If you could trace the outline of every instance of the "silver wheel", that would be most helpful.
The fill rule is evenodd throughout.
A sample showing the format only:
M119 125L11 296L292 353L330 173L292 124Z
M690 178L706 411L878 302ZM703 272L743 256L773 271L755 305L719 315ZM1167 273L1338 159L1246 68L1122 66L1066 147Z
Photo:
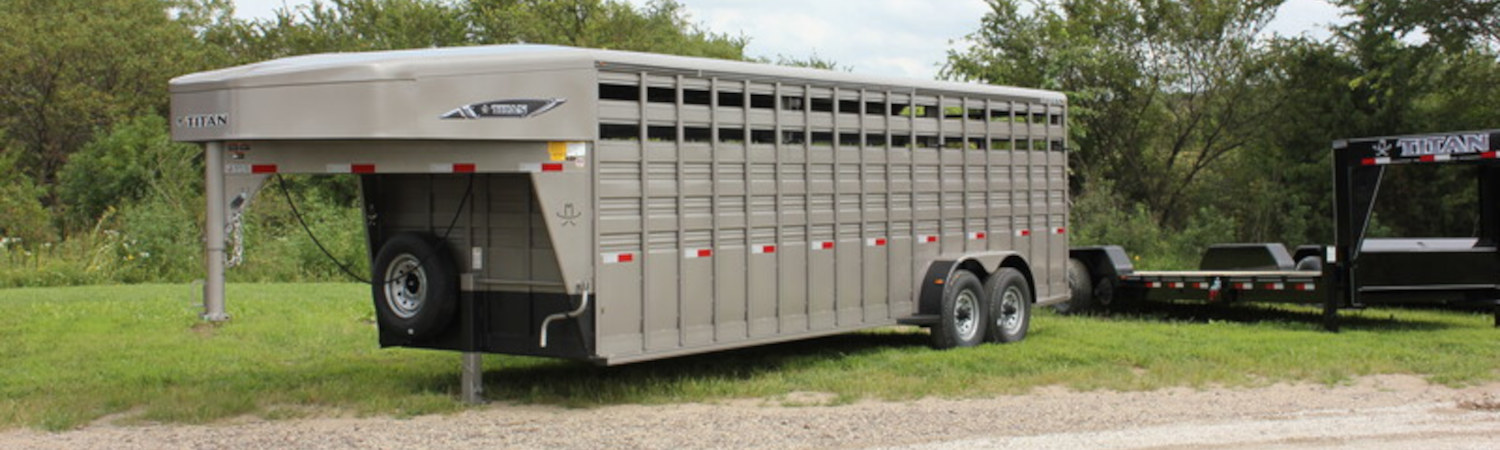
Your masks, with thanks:
M1028 301L1019 287L1012 285L1004 290L1000 300L997 322L1005 334L1009 335L1019 333L1025 325L1025 319L1026 309L1023 303Z
M401 254L394 258L388 266L383 278L386 303L392 313L401 319L410 319L419 313L427 298L428 278L420 260L411 254Z
M962 341L974 340L980 328L979 314L980 302L974 292L965 290L959 293L955 300L955 330Z

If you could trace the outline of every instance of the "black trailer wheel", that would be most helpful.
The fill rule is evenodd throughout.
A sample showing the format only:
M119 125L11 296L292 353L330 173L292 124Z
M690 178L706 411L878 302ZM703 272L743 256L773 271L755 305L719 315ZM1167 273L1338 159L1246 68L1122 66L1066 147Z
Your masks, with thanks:
M1098 306L1092 275L1086 264L1077 258L1068 260L1066 275L1066 279L1070 292L1070 298L1064 302L1053 305L1053 309L1058 313L1069 314L1086 312Z
M375 260L372 283L377 314L383 329L398 331L411 337L426 337L441 331L451 321L456 305L458 274L451 257L438 239L429 235L409 232L395 234L383 244Z
M1316 256L1307 256L1297 261L1295 268L1298 271L1316 271L1321 272L1323 265L1323 258Z
M1033 298L1031 289L1024 275L1015 268L1002 268L991 276L985 283L986 300L989 320L986 327L986 341L991 342L1008 343L1023 340L1028 332Z
M957 347L971 347L983 342L987 320L983 289L978 277L969 271L960 269L956 271L945 281L939 321L931 330L931 346L938 349L945 349Z

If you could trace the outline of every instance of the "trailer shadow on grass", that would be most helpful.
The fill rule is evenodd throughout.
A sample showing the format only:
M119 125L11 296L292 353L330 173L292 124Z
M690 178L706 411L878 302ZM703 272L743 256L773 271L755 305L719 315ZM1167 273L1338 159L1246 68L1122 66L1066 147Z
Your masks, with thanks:
M513 360L497 370L492 367L485 372L484 394L487 398L522 403L584 407L643 402L650 403L664 399L693 401L698 397L738 396L748 380L782 377L798 369L832 360L901 349L926 348L929 335L920 331L853 333L609 367L603 367L583 362L487 354L487 358L509 358ZM424 388L456 394L459 390L459 378L454 374L425 379ZM774 395L779 392L743 392L744 396L759 397ZM769 383L749 383L763 386Z
M1234 304L1187 302L1168 302L1146 301L1110 312L1109 316L1120 319L1197 323L1226 322L1248 324L1284 325L1289 328L1322 330L1324 317L1320 308L1300 305ZM1452 328L1454 324L1408 317L1398 317L1394 313L1368 310L1344 310L1339 312L1339 322L1341 329L1367 331L1432 331Z

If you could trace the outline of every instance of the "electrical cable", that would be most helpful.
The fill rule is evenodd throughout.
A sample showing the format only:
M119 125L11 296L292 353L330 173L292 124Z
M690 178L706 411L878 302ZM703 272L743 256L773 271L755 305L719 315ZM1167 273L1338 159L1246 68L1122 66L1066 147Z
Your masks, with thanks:
M319 250L332 262L339 267L343 274L354 280L364 284L373 284L372 280L358 275L329 251L316 236L305 221L302 214L296 206L292 198L287 184L281 174L277 173L275 177L286 201L296 220ZM440 239L446 241L453 231L473 193L474 174L470 172L464 195L461 199L458 208ZM433 254L417 256L417 267L423 266L423 261L432 258ZM382 284L386 284L401 278L404 274L393 278L384 280Z

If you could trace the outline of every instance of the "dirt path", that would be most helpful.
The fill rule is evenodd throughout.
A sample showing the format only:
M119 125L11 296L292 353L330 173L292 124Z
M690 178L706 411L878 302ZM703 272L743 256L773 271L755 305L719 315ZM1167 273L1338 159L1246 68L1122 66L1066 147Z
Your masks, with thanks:
M927 399L910 402L868 402L838 407L769 405L759 400L714 405L624 406L577 410L548 407L499 405L454 415L396 419L323 418L272 422L253 420L204 426L120 426L101 424L70 432L52 434L26 430L0 433L0 448L391 448L395 447L452 448L500 447L505 448L816 448L841 447L950 448L1065 448L1222 447L1295 448L1345 446L1380 448L1500 448L1500 383L1462 389L1430 385L1415 376L1381 376L1362 379L1348 386L1282 385L1249 389L1173 389L1149 392L1075 392L1048 388L1028 395L972 400ZM821 397L807 393L787 399L795 403L815 402Z

